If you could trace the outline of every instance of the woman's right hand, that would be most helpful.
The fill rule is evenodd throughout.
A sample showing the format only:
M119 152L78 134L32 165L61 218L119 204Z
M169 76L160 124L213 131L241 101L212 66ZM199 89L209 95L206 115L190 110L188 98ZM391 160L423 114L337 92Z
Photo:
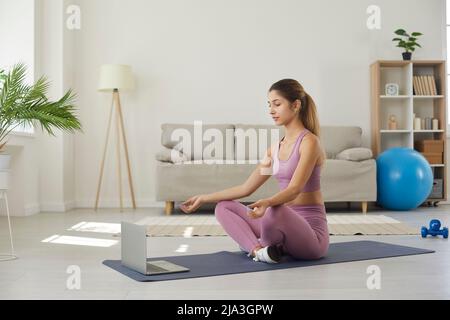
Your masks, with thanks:
M194 212L199 208L205 203L204 197L206 197L203 195L199 195L192 197L180 205L180 208L184 213L189 214Z

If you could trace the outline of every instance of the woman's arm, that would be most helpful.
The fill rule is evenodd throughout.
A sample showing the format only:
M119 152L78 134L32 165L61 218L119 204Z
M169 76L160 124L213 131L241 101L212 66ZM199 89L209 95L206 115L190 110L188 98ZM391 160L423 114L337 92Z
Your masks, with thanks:
M300 147L301 156L298 164L290 183L286 189L276 194L267 200L267 205L272 207L287 203L295 199L300 194L311 175L318 160L323 152L320 145L319 139L315 136L310 134L305 137Z
M220 201L229 200L234 200L243 198L251 195L269 179L271 175L267 173L271 166L271 149L268 149L265 154L265 158L262 163L260 163L247 180L243 184L218 192L210 194L204 195L203 198L204 203L215 203Z

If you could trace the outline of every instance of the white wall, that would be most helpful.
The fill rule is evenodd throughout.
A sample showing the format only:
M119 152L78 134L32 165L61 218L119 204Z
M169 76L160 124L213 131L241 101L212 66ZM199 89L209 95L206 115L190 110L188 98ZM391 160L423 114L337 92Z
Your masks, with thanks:
M65 9L69 4L69 0L39 0L37 7L38 13L37 25L39 44L37 50L37 72L39 76L44 75L52 81L48 96L55 100L63 96L69 88L73 87L74 67L73 55L75 51L75 39L73 33L66 28L65 21L66 14ZM37 131L39 148L46 151L40 153L40 194L41 210L46 211L65 211L74 207L75 203L74 180L74 152L73 135L59 132L59 130L55 130L56 137L49 136L46 132ZM70 1L71 5L75 1Z
M7 0L0 0L0 37L1 41L0 60L0 68L8 69L13 65L19 62L25 63L29 69L27 80L31 83L34 78L34 48L35 42L34 31L35 21L34 0L19 0L15 1Z
M364 145L370 146L370 88L369 65L377 59L401 59L401 50L392 43L393 31L400 27L426 34L421 41L424 48L416 52L415 59L444 59L443 34L444 0L340 0L303 1L297 0L189 0L129 0L81 0L82 27L75 35L77 43L74 56L76 89L80 97L79 103L85 134L75 136L75 180L77 206L93 207L110 103L110 96L96 92L99 66L104 63L121 63L133 65L139 85L134 93L122 95L138 205L142 206L154 204L154 155L160 147L160 124L166 122L192 123L196 120L212 123L271 123L266 107L266 91L273 82L288 77L298 79L316 100L322 125L357 125L364 129ZM114 153L110 153L102 197L102 205L118 205L118 195ZM366 29L367 7L373 4L380 5L382 12L382 29L373 31Z

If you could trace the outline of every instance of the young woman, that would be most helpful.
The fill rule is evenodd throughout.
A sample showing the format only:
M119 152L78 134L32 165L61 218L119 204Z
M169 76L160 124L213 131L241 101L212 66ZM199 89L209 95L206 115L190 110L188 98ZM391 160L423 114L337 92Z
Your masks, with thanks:
M220 192L192 197L181 205L182 212L192 213L205 203L218 203L215 209L216 218L230 236L256 261L271 263L278 263L284 253L298 259L312 260L321 258L327 253L329 245L329 235L325 208L320 187L320 173L326 157L320 143L319 123L315 103L299 82L291 79L285 79L274 84L269 91L269 111L276 125L285 127L285 136L280 143L267 150L266 158L243 184ZM243 198L252 194L271 177L266 174L268 169L272 168L273 175L278 181L281 191L269 198L260 200L248 206L233 200Z

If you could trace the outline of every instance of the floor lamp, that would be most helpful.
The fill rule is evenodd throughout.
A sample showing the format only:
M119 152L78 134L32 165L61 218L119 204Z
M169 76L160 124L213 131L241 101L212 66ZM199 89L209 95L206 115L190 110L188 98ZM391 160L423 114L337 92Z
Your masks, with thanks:
M128 175L128 179L132 202L133 209L136 209L136 205L132 177L126 136L120 99L120 91L129 91L134 89L134 80L131 67L126 65L102 65L100 73L100 77L98 91L112 93L112 103L110 112L102 161L100 168L100 174L98 183L95 210L97 211L99 204L100 193L101 189L105 162L112 123L113 113L115 113L115 117L117 138L116 137L117 170L119 181L120 209L123 211L122 173L121 168L121 150L123 142Z

